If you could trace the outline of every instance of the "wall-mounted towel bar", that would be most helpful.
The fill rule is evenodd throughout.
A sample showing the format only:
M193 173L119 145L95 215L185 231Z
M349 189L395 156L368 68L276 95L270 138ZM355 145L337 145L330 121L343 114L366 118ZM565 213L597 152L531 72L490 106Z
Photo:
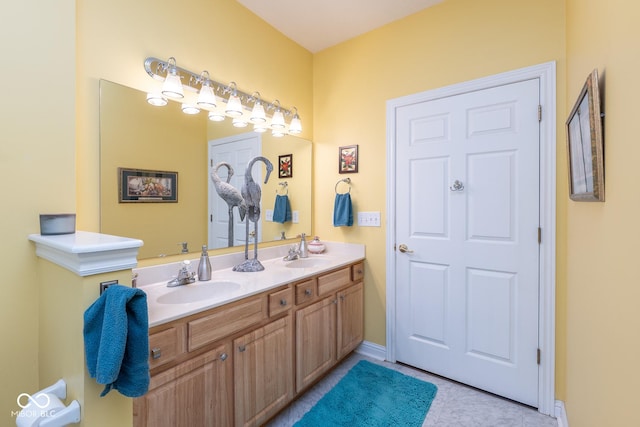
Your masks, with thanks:
M350 193L351 187L351 179L349 178L345 178L338 181L335 186L335 190L336 194L340 194L338 192L338 185L342 182L346 183L349 187L347 192Z
M278 185L282 188L276 189L276 194L285 195L288 195L288 183L289 182L286 181L278 183ZM280 192L285 191L285 193L283 194Z

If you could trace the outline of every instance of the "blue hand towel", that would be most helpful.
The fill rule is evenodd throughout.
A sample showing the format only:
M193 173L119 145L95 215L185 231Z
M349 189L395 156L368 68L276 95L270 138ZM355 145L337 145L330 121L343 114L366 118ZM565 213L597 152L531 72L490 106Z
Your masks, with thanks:
M118 285L112 285L106 289L100 297L84 312L84 338L86 362L90 376L96 379L97 383L106 385L100 396L104 396L112 389L116 389L126 397L138 397L144 395L148 390L150 379L148 357L149 353L147 295L141 290Z
M350 193L345 193L343 194L336 194L334 206L333 224L335 227L344 226L353 226L353 214Z
M273 220L274 222L283 223L291 221L292 217L289 199L287 195L276 195L275 206L274 204Z

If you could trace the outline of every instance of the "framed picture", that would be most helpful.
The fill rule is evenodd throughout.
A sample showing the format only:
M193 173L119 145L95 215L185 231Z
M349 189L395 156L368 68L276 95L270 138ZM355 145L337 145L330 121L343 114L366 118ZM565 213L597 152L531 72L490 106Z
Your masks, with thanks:
M588 77L566 122L567 132L567 139L570 199L577 201L604 201L603 133L597 70L593 70Z
M352 145L348 146L339 147L339 173L358 173L358 145Z
M288 154L279 156L278 169L279 178L288 178L292 177L293 161L293 154Z
M174 172L137 169L118 168L119 203L138 202L177 202L177 185L178 173Z

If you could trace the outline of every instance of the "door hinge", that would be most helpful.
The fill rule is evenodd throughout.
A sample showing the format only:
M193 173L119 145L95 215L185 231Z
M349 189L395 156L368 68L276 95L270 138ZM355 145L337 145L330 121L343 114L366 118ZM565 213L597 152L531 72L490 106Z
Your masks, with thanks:
M541 122L542 118L542 106L540 105L538 105L538 121Z
M537 364L540 365L541 363L541 351L538 347L537 352L536 360L537 358Z
M541 227L538 227L538 243L541 244L542 236L542 232Z

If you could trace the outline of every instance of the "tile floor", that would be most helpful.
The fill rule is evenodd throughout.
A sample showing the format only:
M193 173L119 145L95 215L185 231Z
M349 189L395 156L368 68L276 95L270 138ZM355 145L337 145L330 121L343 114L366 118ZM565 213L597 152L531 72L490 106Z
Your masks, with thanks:
M354 353L344 361L315 386L295 401L268 424L267 427L288 427L294 424L329 390L361 359L365 359L399 371L405 374L431 382L438 387L438 391L422 427L554 427L558 426L556 419L541 414L534 409L445 379L402 365L383 362Z

